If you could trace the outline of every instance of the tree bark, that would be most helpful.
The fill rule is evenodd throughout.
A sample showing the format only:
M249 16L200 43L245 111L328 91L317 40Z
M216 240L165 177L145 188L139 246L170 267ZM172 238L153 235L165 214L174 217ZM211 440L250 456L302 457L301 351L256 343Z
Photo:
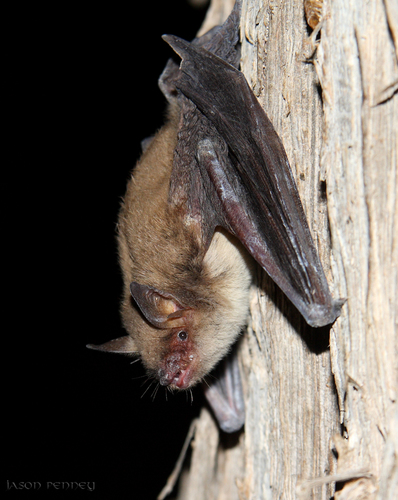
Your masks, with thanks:
M265 273L258 271L257 283L253 285L249 326L239 345L245 394L246 420L244 431L234 436L221 435L209 411L204 408L197 424L190 463L181 478L178 499L190 500L308 499L385 499L394 498L398 488L397 337L397 230L398 30L398 9L396 0L329 0L308 2L313 7L322 6L322 19L319 25L311 21L314 31L307 25L302 1L248 0L243 2L241 33L242 45L242 71L283 141L317 248L334 297L348 298L340 317L331 328L311 329ZM232 9L233 0L213 0L201 32L223 21Z

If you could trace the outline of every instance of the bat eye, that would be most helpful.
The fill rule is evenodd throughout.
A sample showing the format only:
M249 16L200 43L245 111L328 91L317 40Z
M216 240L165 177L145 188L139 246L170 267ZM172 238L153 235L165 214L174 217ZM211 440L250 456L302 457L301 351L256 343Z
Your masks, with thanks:
M183 331L180 331L178 334L178 336L179 340L184 341L186 340L188 336L187 332Z

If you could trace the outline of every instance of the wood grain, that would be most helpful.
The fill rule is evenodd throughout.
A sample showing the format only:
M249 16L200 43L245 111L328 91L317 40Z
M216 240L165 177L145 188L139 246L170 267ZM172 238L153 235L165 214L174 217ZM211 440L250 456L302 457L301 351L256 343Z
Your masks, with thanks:
M246 403L246 425L243 433L231 439L220 434L210 414L204 408L196 431L190 466L183 475L178 498L186 500L238 499L330 499L337 480L343 486L334 499L393 499L398 486L397 339L397 298L398 232L397 190L398 78L396 36L398 27L397 10L390 0L324 0L319 40L315 42L305 18L303 2L285 2L273 0L248 0L243 3L242 28L242 70L284 143L314 239L334 296L347 298L342 314L331 329L312 329L306 326L300 315L266 275L259 271L257 283L253 287L248 331L241 340L240 350ZM232 6L230 1L213 0L206 22L206 29L224 20ZM316 55L308 60L308 45Z

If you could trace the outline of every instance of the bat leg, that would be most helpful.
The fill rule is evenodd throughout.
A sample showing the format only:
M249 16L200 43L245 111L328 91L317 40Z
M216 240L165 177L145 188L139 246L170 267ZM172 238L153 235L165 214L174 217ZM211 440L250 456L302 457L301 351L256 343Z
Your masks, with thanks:
M245 419L244 400L236 346L231 353L221 361L212 374L215 378L210 381L208 385L203 385L206 398L218 422L221 429L225 432L230 433L238 431L244 425Z

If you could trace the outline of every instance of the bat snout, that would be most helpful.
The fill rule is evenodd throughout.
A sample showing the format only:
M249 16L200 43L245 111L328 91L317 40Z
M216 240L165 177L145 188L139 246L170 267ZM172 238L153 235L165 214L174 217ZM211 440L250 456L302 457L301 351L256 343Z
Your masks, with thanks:
M167 386L171 385L180 389L185 389L189 387L192 377L192 368L189 362L187 362L180 354L176 353L166 358L162 366L158 371L158 375L159 381L162 386Z

